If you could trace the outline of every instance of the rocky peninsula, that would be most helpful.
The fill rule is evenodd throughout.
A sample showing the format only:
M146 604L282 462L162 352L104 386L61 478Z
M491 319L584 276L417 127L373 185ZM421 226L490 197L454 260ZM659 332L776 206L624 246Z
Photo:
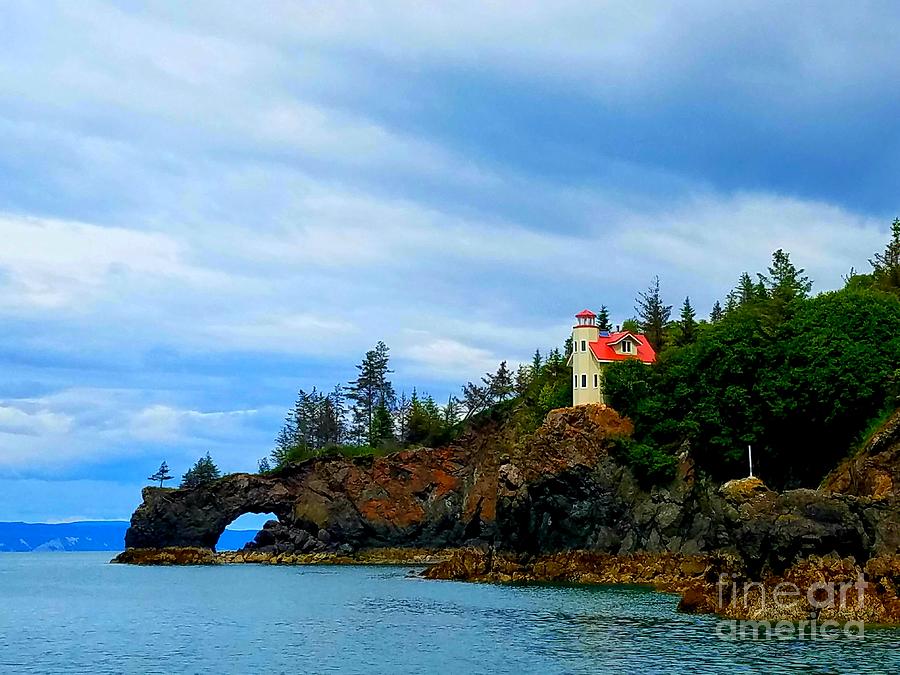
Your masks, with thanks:
M447 448L406 450L382 457L348 458L333 456L313 459L264 475L234 474L197 489L146 488L126 537L127 549L116 561L141 564L204 564L246 562L278 564L352 563L425 565L427 578L499 582L640 583L682 594L681 609L741 618L799 619L808 616L900 623L900 555L900 461L900 411L890 419L859 454L840 465L819 488L773 492L757 479L742 479L719 485L696 472L685 447L675 477L667 486L644 486L617 457L618 444L632 432L630 422L602 404L552 410L536 433L522 435L500 416L489 416ZM227 525L241 514L276 513L244 551L215 553L215 544ZM854 605L824 606L813 597L829 583L845 589L863 579L866 585ZM801 590L794 602L765 602L766 596L779 585L794 584ZM747 595L747 583L758 592Z

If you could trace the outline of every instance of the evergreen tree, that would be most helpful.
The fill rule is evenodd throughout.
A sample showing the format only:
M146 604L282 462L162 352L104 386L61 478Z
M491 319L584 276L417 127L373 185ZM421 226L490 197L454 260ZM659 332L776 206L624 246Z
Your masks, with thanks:
M553 348L550 352L546 361L547 369L554 370L559 368L566 363L566 358L563 357L558 348Z
M639 322L636 318L629 318L622 323L621 330L624 332L629 332L633 334L638 334L642 332L641 326Z
M695 312L690 302L690 298L686 297L681 309L679 324L680 332L678 340L680 345L687 345L693 343L696 338L696 330L697 324L695 318Z
M660 352L664 346L665 336L665 329L670 319L672 306L665 305L661 297L659 278L657 275L646 292L639 293L635 309L638 315L638 321L641 329L656 352Z
M724 315L729 315L737 309L738 305L737 297L736 292L733 290L727 294L726 299L726 304L724 310Z
M765 297L765 292L761 292L761 287L756 283L754 283L748 272L743 272L739 280L738 285L735 290L736 301L738 306L745 306L757 300Z
M765 294L775 302L784 305L795 299L808 297L812 287L812 282L803 274L805 270L797 267L790 262L790 255L779 248L773 253L772 264L768 269L768 275L758 274L760 287L765 289Z
M596 316L596 326L602 331L610 331L612 328L608 308L604 305L602 305Z
M258 462L258 474L264 474L269 472L272 470L268 457L262 457Z
M375 408L373 415L373 424L369 444L373 447L379 448L391 445L395 440L393 420L385 400L381 399Z
M342 444L345 440L347 430L346 427L346 397L343 387L338 383L327 397L328 405L327 414L331 416L326 426L331 435L327 438L327 442L331 444L338 445Z
M523 396L526 392L532 379L531 372L531 368L521 363L517 368L513 388L516 396Z
M195 488L207 485L220 478L221 474L218 468L213 461L208 452L205 457L201 457L183 476L181 484L181 488Z
M869 261L873 268L872 276L876 287L883 290L896 292L900 291L900 217L893 221L891 228L892 236L883 253L878 253Z
M396 411L396 426L398 438L402 444L408 442L408 423L411 403L410 399L403 390L397 400Z
M173 478L170 473L169 468L166 461L163 461L158 471L149 477L147 479L154 482L159 481L159 488L163 487L163 482L170 480Z
M291 452L295 447L294 442L294 438L289 421L292 419L292 411L288 416L288 420L279 432L275 440L275 446L270 455L276 466L280 467L287 463L290 459Z
M716 301L713 306L709 318L711 323L716 323L720 321L724 316L724 312L721 305L719 301Z
M417 444L422 442L428 436L428 423L426 419L424 408L415 388L414 388L410 399L407 426L407 434L405 440L411 444Z
M468 382L462 389L462 397L461 402L462 406L465 411L464 420L467 420L476 414L487 408L490 403L488 389L472 382Z
M500 363L496 374L489 373L482 379L488 390L489 399L491 403L499 401L504 401L512 395L514 387L512 375L508 368L506 360Z
M532 360L531 368L531 372L532 378L537 378L540 374L543 363L542 356L539 349L537 349L534 354Z
M319 447L317 441L317 429L319 418L319 410L320 398L318 390L314 386L310 394L301 389L295 403L293 416L295 427L295 433L293 441L293 447L302 447L310 449Z
M460 415L460 407L458 399L452 395L450 395L447 403L444 408L443 415L445 428L450 429L459 421Z
M357 365L358 378L351 383L346 397L353 402L354 425L358 434L365 433L365 441L374 447L378 437L375 426L375 409L382 405L389 413L396 399L392 385L387 376L392 372L389 368L389 348L380 340L374 349L367 352L361 363Z

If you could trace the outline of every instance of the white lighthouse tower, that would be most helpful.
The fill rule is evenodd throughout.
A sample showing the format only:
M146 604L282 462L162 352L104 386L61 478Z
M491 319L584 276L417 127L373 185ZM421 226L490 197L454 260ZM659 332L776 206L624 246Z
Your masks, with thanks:
M576 315L577 324L573 327L572 338L572 348L571 363L573 375L573 405L579 405L593 403L603 403L603 390L597 362L591 351L591 343L599 341L600 330L596 323L596 314L586 309Z

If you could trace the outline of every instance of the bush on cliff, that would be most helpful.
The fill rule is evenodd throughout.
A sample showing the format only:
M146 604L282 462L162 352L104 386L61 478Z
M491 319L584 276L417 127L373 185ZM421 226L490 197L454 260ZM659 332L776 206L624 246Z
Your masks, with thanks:
M210 484L221 477L221 473L219 469L212 459L208 452L205 457L201 457L183 476L181 484L181 488L195 488Z

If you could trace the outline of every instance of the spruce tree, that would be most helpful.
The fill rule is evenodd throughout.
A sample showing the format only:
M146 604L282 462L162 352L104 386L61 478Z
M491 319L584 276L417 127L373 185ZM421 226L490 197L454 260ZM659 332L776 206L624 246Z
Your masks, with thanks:
M695 312L690 302L690 298L686 297L681 309L679 322L680 334L678 339L680 345L684 346L693 343L696 338L696 330L697 324L695 318Z
M543 365L543 361L542 356L539 349L537 349L534 354L532 359L531 370L532 378L538 377L541 371Z
M451 394L443 411L443 415L445 427L449 430L451 428L459 421L460 413L460 405L458 399Z
M381 399L375 408L373 415L373 421L372 430L369 443L371 447L382 448L390 445L396 440L394 432L393 420L385 400Z
M608 308L604 305L602 305L596 316L596 326L602 331L610 331L612 328Z
M777 303L786 304L797 298L807 298L812 288L812 282L803 274L805 270L797 267L790 261L790 255L781 249L777 249L772 255L772 264L768 269L768 275L758 274L760 287L764 288L767 296Z
M531 369L524 364L520 364L516 371L513 388L516 396L523 396L526 392L532 380Z
M514 385L512 375L505 360L500 363L496 373L492 375L488 374L483 380L489 389L491 401L503 401L510 397L514 390Z
M220 478L221 474L218 468L213 461L208 452L205 457L201 457L183 476L181 484L181 488L195 488L207 485Z
M149 477L147 479L154 482L159 481L159 488L163 487L163 482L170 480L173 478L170 473L169 468L166 461L163 461L158 471Z
M374 445L377 436L374 421L376 408L383 405L389 412L393 407L396 397L391 383L387 376L392 372L389 368L389 349L384 342L379 341L374 349L367 352L361 363L357 365L358 375L357 379L351 382L348 389L347 398L353 401L353 410L354 424L358 434L365 434L365 441L370 445Z
M659 277L656 276L646 292L640 292L635 309L638 315L638 320L641 330L646 336L652 347L658 352L664 347L665 335L665 329L670 319L672 306L665 305L661 297Z
M395 410L397 435L399 440L402 444L408 442L408 425L411 401L403 390L397 400L396 411Z
M716 323L722 320L724 316L724 312L721 305L719 301L716 301L713 306L709 318L711 323Z
M462 393L461 404L465 412L464 417L464 421L487 408L490 404L488 388L469 382L462 387Z

